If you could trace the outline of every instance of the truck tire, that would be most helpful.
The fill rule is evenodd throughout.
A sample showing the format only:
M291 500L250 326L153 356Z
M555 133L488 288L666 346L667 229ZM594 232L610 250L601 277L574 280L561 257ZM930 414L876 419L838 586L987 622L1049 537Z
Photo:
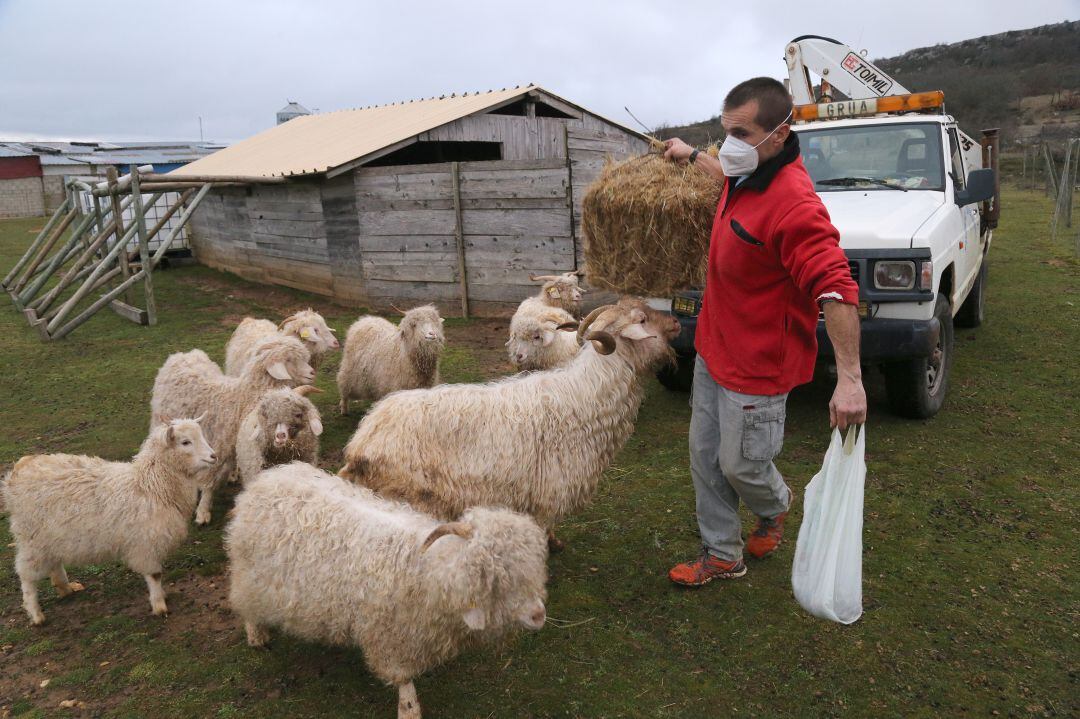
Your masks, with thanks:
M886 364L883 368L889 405L893 412L906 418L925 419L934 416L943 406L948 387L954 347L954 332L949 300L943 293L939 293L935 309L935 316L940 324L940 331L938 343L932 355L928 357Z
M980 326L984 318L985 308L985 292L988 271L986 258L984 257L977 277L966 299L959 310L954 319L955 326L965 328L974 328Z
M677 353L675 365L666 365L657 372L657 378L664 387L671 391L684 392L689 392L692 386L696 356L684 356Z

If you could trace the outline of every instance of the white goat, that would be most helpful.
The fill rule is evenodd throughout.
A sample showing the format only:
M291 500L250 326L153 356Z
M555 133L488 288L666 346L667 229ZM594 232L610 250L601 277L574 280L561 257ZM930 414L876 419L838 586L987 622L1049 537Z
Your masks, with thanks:
M562 309L574 316L575 318L580 317L582 296L585 291L579 284L579 277L583 275L583 271L571 271L556 275L530 275L530 280L543 282L542 287L534 298L539 300L545 305Z
M236 459L240 480L246 484L265 468L298 460L314 465L318 463L319 437L323 430L320 414L307 395L320 390L311 385L302 385L294 389L280 388L265 393L243 420L237 434Z
M201 349L171 355L157 373L151 401L151 427L159 423L162 416L190 416L206 413L205 427L207 436L218 457L209 479L202 490L194 521L199 524L207 524L211 519L211 506L214 488L234 470L237 431L242 420L265 392L279 387L310 383L314 378L314 371L308 363L308 351L298 339L274 333L257 341L251 358L238 377L228 377Z
M536 311L522 311L521 307L512 319L510 326L510 337L506 344L510 361L519 371L551 369L569 362L580 350L575 333L559 330L576 330L579 324L569 313L559 308L543 306Z
M434 306L426 305L406 311L397 326L380 317L364 315L349 328L337 377L340 399L339 407L343 415L348 415L348 404L351 399L375 401L396 390L430 387L439 383L439 361L445 340L442 327L443 320Z
M69 582L64 565L96 563L118 559L145 578L154 615L168 613L161 578L164 559L187 537L188 519L195 505L199 480L216 458L196 419L171 420L163 418L164 424L153 429L131 462L111 462L100 458L65 454L35 455L20 458L4 482L3 495L16 547L15 567L21 581L24 607L34 626L46 621L38 600L37 582L48 575L61 598L84 588L79 582Z
M275 327L269 320L245 317L234 332L226 346L225 375L238 376L244 364L251 358L256 342L264 337L278 333L288 336L294 336L303 342L310 354L310 364L317 370L326 354L341 347L334 333L335 331L327 325L324 318L318 313L309 308L288 317Z
M398 690L398 719L419 719L421 712L412 678L456 656L467 639L489 639L520 624L538 630L545 622L546 549L543 531L529 518L504 509L472 508L453 523L444 524L403 504L390 501L308 465L297 463L267 469L238 496L225 541L230 570L230 602L244 623L249 645L261 646L269 640L268 627L278 627L305 640L361 647L371 672Z
M371 408L346 446L340 475L448 520L471 505L501 505L530 514L550 531L559 519L589 502L599 478L632 431L643 393L642 379L674 356L668 342L679 333L679 324L671 315L648 308L644 301L628 297L617 304L597 308L582 322L579 332L589 342L569 364L556 369L519 375L487 384L455 384L392 394ZM553 549L561 546L552 536Z

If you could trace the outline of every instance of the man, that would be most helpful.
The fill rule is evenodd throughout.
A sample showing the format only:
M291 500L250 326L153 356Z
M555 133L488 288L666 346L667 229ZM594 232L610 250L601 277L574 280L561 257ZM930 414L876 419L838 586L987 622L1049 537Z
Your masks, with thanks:
M782 445L788 391L811 380L816 358L816 328L820 308L835 352L838 380L829 406L831 425L841 428L865 422L866 406L859 357L858 291L834 227L800 159L798 136L791 131L792 101L783 84L764 76L740 83L726 96L721 121L727 137L716 160L677 139L667 140L666 158L690 164L725 182L711 234L706 285L695 340L697 350L689 441L698 521L704 547L700 557L673 567L668 576L680 585L700 586L714 579L733 579L746 575L738 505L744 501L759 519L745 546L749 555L759 559L773 552L780 542L793 495L773 463Z

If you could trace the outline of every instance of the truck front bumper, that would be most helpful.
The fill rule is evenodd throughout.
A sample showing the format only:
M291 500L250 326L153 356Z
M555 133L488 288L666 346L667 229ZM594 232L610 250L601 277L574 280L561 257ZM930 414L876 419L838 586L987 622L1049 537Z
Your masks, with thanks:
M863 321L861 327L860 358L862 362L913 359L931 356L938 342L940 331L940 322L935 318L928 320L878 319ZM818 354L819 358L834 358L834 352L823 321L817 325Z
M940 325L937 318L927 320L876 319L861 321L861 334L860 357L863 362L911 359L930 356L937 345L940 331ZM674 314L683 330L671 344L678 355L684 357L693 357L696 353L694 347L697 317L678 314ZM823 322L819 322L817 328L818 358L834 359L834 352Z

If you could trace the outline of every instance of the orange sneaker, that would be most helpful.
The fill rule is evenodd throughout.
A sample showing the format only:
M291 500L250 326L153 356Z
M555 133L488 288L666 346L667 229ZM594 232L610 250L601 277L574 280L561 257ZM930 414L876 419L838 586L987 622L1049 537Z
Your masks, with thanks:
M759 518L757 525L746 543L746 550L752 557L760 559L772 553L780 545L783 535L783 526L788 512L784 512L773 518Z
M715 579L734 579L744 576L747 571L746 565L742 560L726 561L713 556L704 548L700 557L692 561L678 564L670 570L669 577L674 583L686 586L701 586Z

